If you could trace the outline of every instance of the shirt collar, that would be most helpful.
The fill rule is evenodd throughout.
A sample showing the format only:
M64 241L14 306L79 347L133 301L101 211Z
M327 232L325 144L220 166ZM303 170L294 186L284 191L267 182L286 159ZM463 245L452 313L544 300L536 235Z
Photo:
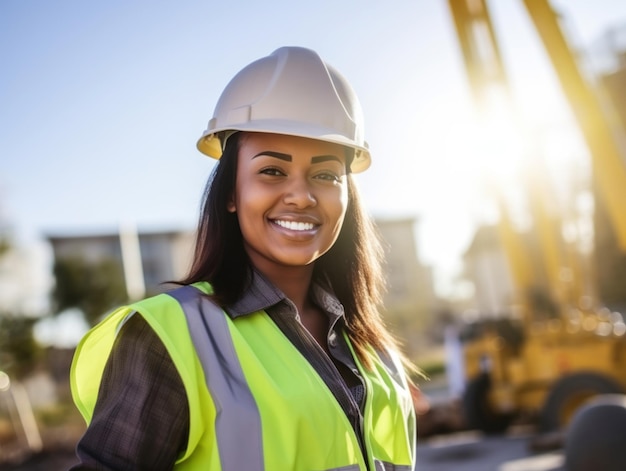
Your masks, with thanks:
M238 299L232 304L225 306L226 312L233 318L253 313L260 310L264 310L278 303L286 298L284 294L260 273L253 269L250 285L244 292L243 296Z
M253 269L251 282L249 287L240 298L233 303L224 308L231 318L235 318L250 314L262 310L266 310L282 302L286 302L287 299L283 292L268 280L264 275ZM317 283L314 283L311 288L312 301L326 312L333 321L344 316L344 308L334 294Z

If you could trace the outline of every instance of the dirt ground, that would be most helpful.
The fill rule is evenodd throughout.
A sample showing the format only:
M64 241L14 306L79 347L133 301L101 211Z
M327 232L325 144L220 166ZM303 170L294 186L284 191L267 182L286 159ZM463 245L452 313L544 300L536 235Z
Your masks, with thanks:
M56 450L52 451L45 451L25 458L18 463L8 464L0 464L0 471L62 471L67 470L77 462L75 455L73 450Z
M0 443L0 471L66 471L78 462L75 453L75 445L78 441L84 429L84 424L69 423L51 428L43 429L41 435L44 450L36 453L30 450L23 439Z

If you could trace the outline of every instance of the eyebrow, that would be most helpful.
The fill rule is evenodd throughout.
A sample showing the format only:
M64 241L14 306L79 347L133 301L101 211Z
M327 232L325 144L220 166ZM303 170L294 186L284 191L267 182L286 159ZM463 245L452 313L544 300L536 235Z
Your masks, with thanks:
M292 161L292 156L289 154L281 153L273 151L263 151L253 156L252 159L256 158L260 156L268 156L277 158L286 161Z
M329 154L330 155L325 155L315 156L311 158L311 162L314 163L318 163L333 160L343 164L339 158L335 155Z
M292 155L273 151L264 151L257 154L252 157L253 159L260 156L268 156L280 159L285 161L292 162ZM319 163L334 160L340 163L342 163L340 159L335 155L330 154L326 155L313 156L311 159L311 163Z

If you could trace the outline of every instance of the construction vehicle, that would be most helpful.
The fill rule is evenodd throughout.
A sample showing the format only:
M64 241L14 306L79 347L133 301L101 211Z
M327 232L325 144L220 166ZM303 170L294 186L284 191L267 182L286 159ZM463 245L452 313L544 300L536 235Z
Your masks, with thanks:
M596 298L590 276L576 263L579 259L563 240L558 219L546 209L545 196L534 187L529 199L537 245L531 249L512 224L504 201L496 191L500 208L499 235L518 294L510 310L512 315L478 321L467 326L461 336L466 385L462 400L467 426L490 433L504 431L514 419L522 417L532 418L542 432L556 431L564 428L578 409L591 398L602 393L626 393L626 325L622 314L609 310ZM588 147L599 201L610 217L619 247L626 253L626 167L612 128L594 91L581 73L548 0L522 0L549 57ZM495 88L506 98L509 87L486 0L448 0L464 61L469 83L477 105L484 111L488 108ZM563 280L564 267L570 276L566 287Z

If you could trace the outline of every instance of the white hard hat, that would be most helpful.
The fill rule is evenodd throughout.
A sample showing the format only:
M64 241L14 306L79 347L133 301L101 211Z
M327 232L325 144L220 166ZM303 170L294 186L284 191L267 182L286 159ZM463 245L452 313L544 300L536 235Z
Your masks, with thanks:
M348 81L335 69L324 62L317 53L309 49L298 47L283 47L245 67L232 79L221 94L207 128L196 144L202 153L217 159L221 158L224 138L236 131L247 131L283 134L311 138L344 145L356 150L350 168L352 172L361 172L368 168L371 160L369 151L363 135L363 114L359 100Z

